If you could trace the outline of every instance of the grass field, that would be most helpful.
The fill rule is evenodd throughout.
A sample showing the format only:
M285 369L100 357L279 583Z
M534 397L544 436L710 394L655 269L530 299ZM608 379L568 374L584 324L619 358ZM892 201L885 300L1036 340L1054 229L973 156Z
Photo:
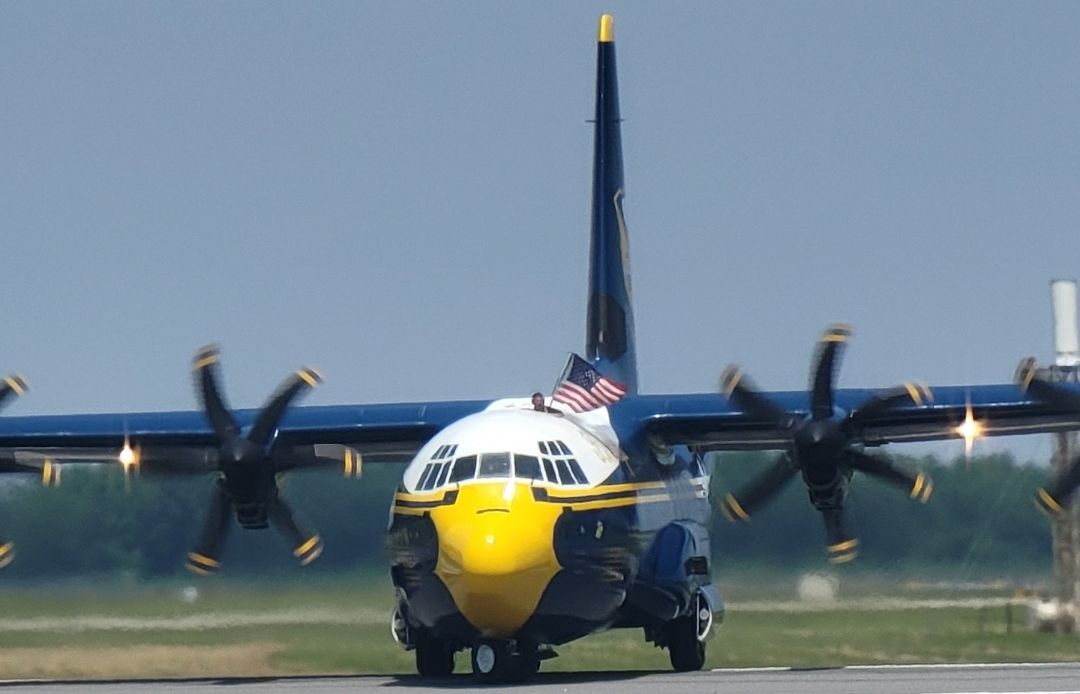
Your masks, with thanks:
M122 584L108 582L0 587L0 670L5 677L116 678L163 676L253 676L326 673L407 673L413 670L412 654L404 652L391 641L388 626L393 597L382 572L283 582L261 580L220 579L199 583ZM847 584L839 602L812 610L801 609L788 576L771 582L741 577L727 588L730 604L727 620L709 646L708 667L789 665L817 667L844 664L1080 660L1080 637L1026 632L1023 607L1013 605L1011 630L1002 604L978 607L901 608L880 606L877 595L893 600L887 605L931 598L1003 598L1014 589L1003 584L957 590L899 584L874 577ZM558 648L561 657L543 664L545 670L668 669L667 654L645 643L639 630L604 633ZM459 653L459 669L467 670L467 656ZM190 585L199 585L195 598Z

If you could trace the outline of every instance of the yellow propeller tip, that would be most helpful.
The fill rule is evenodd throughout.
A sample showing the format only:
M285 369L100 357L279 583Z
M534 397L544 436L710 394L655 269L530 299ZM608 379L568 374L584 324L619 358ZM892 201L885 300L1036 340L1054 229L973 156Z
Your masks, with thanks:
M15 373L7 376L4 380L14 393L19 396L23 395L29 388L29 384L27 380L19 374Z
M200 348L196 353L193 359L193 370L198 371L211 365L217 362L219 358L219 348L217 344L211 343Z

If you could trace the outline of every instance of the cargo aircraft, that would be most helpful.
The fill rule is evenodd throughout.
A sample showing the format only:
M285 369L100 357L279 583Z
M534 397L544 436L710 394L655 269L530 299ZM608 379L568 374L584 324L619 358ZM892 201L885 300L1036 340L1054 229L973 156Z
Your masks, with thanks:
M535 404L526 398L385 404L292 407L293 401L322 380L314 369L300 369L261 410L231 410L221 394L217 348L203 348L193 360L200 411L0 418L0 469L5 472L38 472L51 481L60 462L119 460L120 464L177 473L206 472L214 476L205 528L187 563L194 572L207 575L220 569L222 546L234 518L245 529L275 527L290 537L299 563L311 563L322 552L321 536L300 526L279 493L277 473L302 467L341 464L347 476L358 476L363 463L407 463L390 509L388 540L397 604L391 627L399 645L415 651L417 670L427 677L451 675L456 651L471 650L472 670L486 680L518 680L535 672L556 646L608 628L642 628L646 640L667 649L676 671L703 667L706 641L723 618L723 604L715 587L707 520L714 505L735 521L747 521L782 485L799 476L825 522L827 554L836 563L853 559L859 542L844 524L843 504L848 481L855 471L885 479L919 502L928 500L933 483L871 451L886 443L1056 431L1080 427L1080 390L1046 381L1032 361L1023 361L1015 384L931 388L913 383L882 389L837 389L834 384L850 329L839 324L826 329L814 356L808 392L760 392L737 366L724 371L717 392L660 395L639 393L626 226L613 19L605 14L600 21L597 59L593 194L585 359L573 357L565 385L581 389ZM781 455L744 489L710 500L710 451L772 449ZM1058 512L1078 482L1080 467L1075 461L1068 473L1037 494L1041 506ZM0 388L0 400L26 390L25 382L12 376ZM11 560L12 545L3 542L0 559Z

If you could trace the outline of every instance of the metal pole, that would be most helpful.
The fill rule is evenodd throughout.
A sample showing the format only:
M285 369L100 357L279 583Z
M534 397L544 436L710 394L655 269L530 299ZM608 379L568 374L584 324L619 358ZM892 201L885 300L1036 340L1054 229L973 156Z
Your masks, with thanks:
M1051 282L1051 290L1054 331L1055 361L1049 372L1053 381L1077 383L1080 364L1080 336L1077 325L1077 283L1073 280L1056 280ZM1080 504L1073 503L1052 522L1055 580L1058 598L1066 609L1074 607L1080 594ZM1077 435L1074 431L1054 435L1055 445L1051 463L1054 475L1061 474L1068 466L1077 447Z

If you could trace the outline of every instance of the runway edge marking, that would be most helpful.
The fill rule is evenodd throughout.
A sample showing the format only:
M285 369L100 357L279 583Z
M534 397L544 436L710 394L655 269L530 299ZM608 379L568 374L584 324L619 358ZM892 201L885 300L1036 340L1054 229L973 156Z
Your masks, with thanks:
M801 670L902 670L929 669L993 669L1016 668L1042 668L1080 666L1080 661L1061 661L1059 662L1025 662L1003 663L936 663L914 664L875 664L838 666L834 667L824 666L808 666L804 667L788 666L773 666L734 668L712 668L710 672L721 673L745 673L778 672ZM1063 692L1058 694L1074 694L1071 692Z

